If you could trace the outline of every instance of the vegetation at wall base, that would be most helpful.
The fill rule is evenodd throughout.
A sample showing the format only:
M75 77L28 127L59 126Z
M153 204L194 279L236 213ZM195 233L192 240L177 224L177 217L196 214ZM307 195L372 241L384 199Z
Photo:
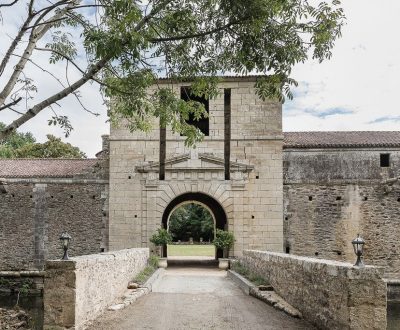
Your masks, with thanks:
M237 273L241 275L257 286L262 285L269 285L269 281L262 277L253 273L244 266L238 261L233 261L235 262L231 262L231 269Z
M136 276L133 280L135 282L141 285L145 284L145 283L158 268L158 260L159 260L158 256L152 255L149 258L147 266L138 274Z

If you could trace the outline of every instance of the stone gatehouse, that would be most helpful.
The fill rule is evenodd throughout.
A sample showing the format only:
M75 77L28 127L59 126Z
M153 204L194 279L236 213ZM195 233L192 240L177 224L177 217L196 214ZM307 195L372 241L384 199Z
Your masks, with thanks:
M169 215L175 206L192 201L201 203L209 208L213 214L216 227L233 232L236 239L231 255L241 255L243 249L255 249L281 251L283 246L282 193L282 147L283 141L281 104L273 101L263 101L257 97L254 89L255 77L239 78L225 77L219 86L221 93L216 99L203 101L210 118L201 121L198 127L205 133L204 142L198 143L195 149L184 147L185 138L167 128L164 133L155 121L151 133L131 133L122 125L118 128L112 126L110 137L110 184L109 239L110 249L148 246L150 236L161 226L167 227ZM179 96L188 84L176 84L172 86ZM160 84L171 83L161 79Z

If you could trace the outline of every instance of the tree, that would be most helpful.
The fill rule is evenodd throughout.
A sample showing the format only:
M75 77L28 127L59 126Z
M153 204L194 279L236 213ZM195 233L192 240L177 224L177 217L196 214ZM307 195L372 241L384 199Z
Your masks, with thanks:
M72 146L71 144L62 142L61 139L51 135L47 135L48 142L42 143L34 143L37 141L30 132L26 133L22 133L15 131L7 137L4 141L0 143L0 158L86 158L86 155L77 147ZM5 127L6 124L0 123L0 128Z
M186 122L190 115L195 118L206 116L205 108L197 102L183 102L172 90L171 85L158 86L149 94L149 87L155 84L158 77L168 77L174 82L193 81L192 92L196 95L203 95L211 98L217 96L217 75L259 73L265 75L258 79L255 86L260 97L265 98L274 97L282 101L287 97L291 98L290 86L298 84L290 77L292 67L297 63L305 61L310 56L321 61L330 57L335 40L340 37L345 18L339 0L317 1L318 5L312 5L306 0L87 0L60 0L52 2L36 0L9 0L0 4L0 15L11 15L17 6L25 6L25 18L0 62L0 76L4 82L0 89L0 111L11 110L18 116L0 132L0 141L48 107L55 113L48 122L62 126L68 135L72 128L67 116L58 115L54 108L57 102L68 96L76 97L86 111L91 111L81 103L79 89L90 81L99 84L101 93L110 109L110 119L115 124L124 122L130 130L150 130L150 121L154 116L159 117L161 126L171 125L172 129L187 136L186 144L192 144L202 138L201 132ZM60 89L39 101L35 96L39 85L26 74L28 66L35 66L54 78ZM65 67L65 77L58 76L49 69L36 62L37 55L48 56L50 64L63 63Z
M28 144L36 143L36 140L30 132L26 133L22 133L14 131L3 140L0 144L0 158L13 158L15 150L24 146ZM6 126L5 124L0 122L0 130L4 129Z
M48 141L44 143L39 143L27 144L15 150L15 158L86 158L86 155L77 147L73 146L69 143L62 142L61 139L49 134L47 137Z
M214 221L209 211L202 206L194 203L190 203L182 206L175 210L171 215L169 222L169 230L175 241L178 240L188 241L191 236L195 241L199 241L202 237L204 241L213 240L214 236Z

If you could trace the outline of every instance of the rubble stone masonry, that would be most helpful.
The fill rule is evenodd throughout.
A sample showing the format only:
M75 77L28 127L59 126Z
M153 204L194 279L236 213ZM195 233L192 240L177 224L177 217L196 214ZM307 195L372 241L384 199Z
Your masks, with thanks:
M399 170L400 151L395 149L375 148L353 148L349 149L285 149L284 156L284 232L286 253L343 261L356 262L351 242L359 232L366 242L364 260L366 264L385 267L385 276L389 278L400 278L400 185L396 179L400 175ZM380 167L380 154L390 153L390 167Z

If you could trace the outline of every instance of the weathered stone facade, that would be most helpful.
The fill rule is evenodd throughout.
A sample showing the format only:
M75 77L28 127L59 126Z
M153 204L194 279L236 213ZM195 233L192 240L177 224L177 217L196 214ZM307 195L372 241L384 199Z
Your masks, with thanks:
M167 128L166 141L166 159L165 180L159 180L160 129L156 121L153 131L147 134L141 133L131 133L123 126L111 128L110 143L110 217L109 235L110 249L114 250L131 247L147 247L151 236L162 224L167 225L165 210L180 198L182 203L191 200L197 201L209 199L205 204L215 202L223 208L228 223L222 225L220 220L216 218L216 225L233 232L236 240L231 254L240 255L243 249L252 248L276 251L281 251L283 246L282 211L282 152L281 103L271 101L263 101L256 96L254 88L255 78L225 78L219 86L223 94L209 102L209 135L193 149L185 148L184 143L185 138L173 133ZM231 179L225 180L224 173L224 89L231 89L231 136L230 143ZM174 89L178 95L183 85L175 84Z
M355 258L351 241L360 233L365 240L365 263L385 267L387 277L392 278L400 277L400 224L399 220L400 216L400 186L395 179L385 182L390 178L397 178L399 174L400 148L343 148L339 149L325 148L298 149L291 147L284 150L284 231L286 251L298 255L312 256L320 258L354 262ZM390 167L380 167L380 154L390 154Z
M354 329L377 330L386 329L386 284L382 278L384 269L368 266L361 268L355 267L351 264L290 255L286 254L260 251L244 251L244 255L239 259L243 265L254 273L268 280L276 292L290 304L301 312L304 318L321 329L341 330L348 329Z
M86 324L100 315L111 304L125 293L128 282L146 266L149 255L149 249L128 249L119 251L76 257L68 261L47 261L46 270L44 297L44 308L45 312L44 329L73 329L77 330L84 329Z
M50 259L60 258L63 252L60 244L59 237L62 232L67 231L73 238L70 245L70 255L97 253L103 249L107 249L108 195L108 160L62 160L61 168L70 171L71 163L82 162L89 165L82 172L69 175L56 174L43 170L47 176L17 177L8 177L0 179L6 191L0 194L0 270L43 269L45 260ZM15 160L14 166L37 166L40 170L41 160ZM32 168L22 168L21 170L28 174L32 172Z

